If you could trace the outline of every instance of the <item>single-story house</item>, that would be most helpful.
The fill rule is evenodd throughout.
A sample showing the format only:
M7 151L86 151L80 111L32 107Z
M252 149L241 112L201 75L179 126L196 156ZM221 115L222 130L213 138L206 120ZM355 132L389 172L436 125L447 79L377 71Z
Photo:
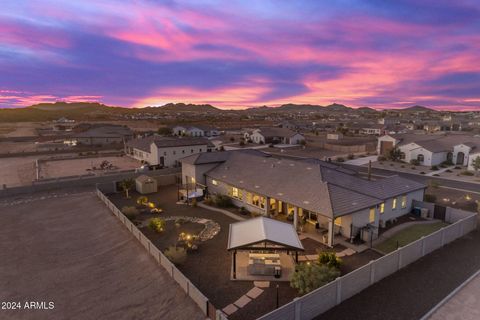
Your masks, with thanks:
M480 159L480 151L469 155L468 170L471 171L480 171L475 169L475 161L480 161L480 160L477 159Z
M172 130L173 134L177 136L203 137L208 137L219 136L221 132L217 129L213 127L207 126L202 126L175 126Z
M243 207L249 211L272 217L277 217L281 220L291 220L296 228L301 223L310 223L323 234L324 243L332 247L336 235L349 239L360 237L365 240L377 237L379 226L383 226L389 221L411 212L413 200L423 201L425 185L399 176L394 176L380 180L370 181L356 175L352 172L322 161L303 161L280 159L259 154L240 152L224 152L213 155L202 161L191 161L199 157L193 156L182 159L182 177L187 181L195 181L206 186L207 195L228 195L236 207Z
M164 167L172 167L180 165L178 160L189 155L205 152L209 152L213 150L214 146L209 140L202 138L178 137L163 137L155 135L139 139L136 139L128 141L125 146L125 153L135 159L150 165L158 165Z
M96 125L88 125L84 131L72 133L64 141L65 144L72 145L105 145L115 143L122 143L133 138L133 132L127 126L106 124L100 124Z
M247 133L244 137L246 140L250 140L254 143L263 144L267 144L271 143L276 144L291 144L293 145L302 143L302 141L305 141L305 137L299 133L286 128L274 127L267 127L263 128L254 129L251 133Z
M468 166L470 154L474 153L480 149L480 136L453 134L400 134L398 135L385 135L379 138L378 137L377 152L380 155L388 155L393 148L398 148L401 153L401 160L409 163L413 160L419 161L420 165L431 166L439 165L445 162L461 166Z

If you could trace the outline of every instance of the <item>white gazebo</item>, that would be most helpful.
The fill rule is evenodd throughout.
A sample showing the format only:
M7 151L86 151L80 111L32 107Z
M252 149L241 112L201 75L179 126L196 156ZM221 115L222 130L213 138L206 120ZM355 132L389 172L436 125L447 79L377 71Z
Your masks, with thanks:
M294 271L295 262L298 262L298 251L304 251L303 246L294 228L291 224L268 218L263 216L231 224L229 230L228 251L232 252L232 279L243 280L287 280L290 273ZM293 253L295 258L294 262Z

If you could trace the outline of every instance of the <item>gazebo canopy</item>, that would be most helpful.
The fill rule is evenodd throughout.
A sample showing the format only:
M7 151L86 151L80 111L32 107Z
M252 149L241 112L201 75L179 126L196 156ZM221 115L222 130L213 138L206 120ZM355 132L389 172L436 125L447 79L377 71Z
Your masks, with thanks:
M303 246L292 224L286 223L276 220L264 217L258 217L235 223L230 224L228 245L228 250L240 249L245 248L250 248L255 245L263 242L267 242L293 250L304 250Z

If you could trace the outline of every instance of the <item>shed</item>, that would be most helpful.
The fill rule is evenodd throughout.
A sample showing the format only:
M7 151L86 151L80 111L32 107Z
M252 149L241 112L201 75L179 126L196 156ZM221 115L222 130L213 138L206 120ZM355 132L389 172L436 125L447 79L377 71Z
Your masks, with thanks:
M141 175L135 179L136 189L136 191L140 193L141 194L147 194L157 192L157 180L153 178L146 175Z

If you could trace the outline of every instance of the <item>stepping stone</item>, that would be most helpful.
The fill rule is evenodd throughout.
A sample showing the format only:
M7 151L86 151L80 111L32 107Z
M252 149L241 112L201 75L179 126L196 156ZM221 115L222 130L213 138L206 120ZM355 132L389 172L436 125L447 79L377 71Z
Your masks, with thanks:
M229 305L222 310L227 316L232 314L238 310L238 309L235 305L231 304Z
M341 252L345 253L345 255L349 256L355 254L356 252L356 251L350 248L348 248L343 251Z
M249 298L255 299L261 294L265 291L257 287L255 287L246 293L246 296L251 297Z
M242 308L252 300L253 299L251 299L245 295L244 295L241 297L236 301L234 303L237 307Z
M345 254L342 250L342 252L338 252L336 253L336 257L339 257L340 258L345 256Z
M255 287L264 288L268 288L270 286L270 282L268 281L254 281L254 285Z

